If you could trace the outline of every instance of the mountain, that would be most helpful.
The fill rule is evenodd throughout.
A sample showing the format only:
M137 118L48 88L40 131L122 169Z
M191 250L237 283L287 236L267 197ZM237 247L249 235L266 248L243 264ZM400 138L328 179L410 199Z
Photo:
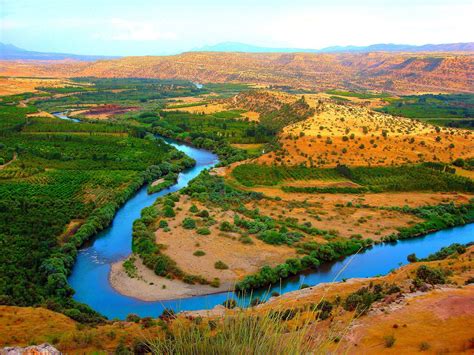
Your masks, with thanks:
M360 53L292 53L188 52L177 55L165 56L124 57L119 59L90 62L67 62L61 61L51 62L33 61L29 63L9 61L3 61L0 66L0 75L10 76L69 77L86 76L173 79L182 79L202 83L214 82L219 83L234 82L289 86L320 91L331 89L370 90L384 91L399 94L423 92L474 92L474 83L472 76L474 69L474 56L470 53L404 53L382 52Z
M191 50L195 52L235 52L258 53L341 53L350 52L355 53L378 52L380 51L385 52L474 52L474 42L462 43L440 44L429 44L418 46L414 45L394 44L375 44L367 46L333 46L320 49L300 48L285 48L263 47L237 42L224 42L214 45L206 46Z
M87 55L82 55L62 53L57 53L39 52L26 50L15 46L11 44L0 43L0 60L64 60L69 59L83 61L94 61L108 59L119 58L117 57L109 56Z
M318 49L289 48L280 48L262 47L243 43L235 42L224 42L213 45L203 46L204 47L194 49L191 51L198 52L233 52L256 53L282 53L301 52L311 53L318 52Z

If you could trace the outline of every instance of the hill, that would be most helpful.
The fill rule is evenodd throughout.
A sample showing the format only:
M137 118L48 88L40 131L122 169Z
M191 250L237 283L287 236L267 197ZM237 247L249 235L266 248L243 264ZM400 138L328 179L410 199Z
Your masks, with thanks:
M320 91L329 89L340 88L355 90L376 90L400 94L426 92L474 92L474 83L472 76L474 69L474 56L470 54L438 53L387 53L383 52L363 53L240 53L191 52L173 56L126 57L113 60L103 60L95 62L34 62L30 63L5 61L1 63L0 75L13 76L71 77L88 76L102 77L184 79L202 83L216 82L253 83L268 85L281 85Z
M472 133L466 130L457 130L449 128L442 128L417 120L389 115L373 111L361 106L338 104L307 95L307 102L315 109L315 114L306 119L285 127L279 137L281 150L277 152L270 152L257 159L258 163L265 164L304 165L323 167L334 167L339 164L354 166L397 165L419 163L428 161L441 162L451 162L458 158L471 157L474 149Z

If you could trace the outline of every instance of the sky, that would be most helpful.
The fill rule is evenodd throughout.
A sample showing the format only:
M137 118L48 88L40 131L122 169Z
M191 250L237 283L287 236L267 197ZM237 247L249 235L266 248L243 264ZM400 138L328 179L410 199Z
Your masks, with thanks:
M155 55L172 54L222 42L233 41L268 47L303 48L320 48L336 45L367 45L381 43L413 44L469 42L474 40L474 27L472 19L474 12L474 0L356 0L197 0L0 0L0 42L9 43L28 50L97 55Z

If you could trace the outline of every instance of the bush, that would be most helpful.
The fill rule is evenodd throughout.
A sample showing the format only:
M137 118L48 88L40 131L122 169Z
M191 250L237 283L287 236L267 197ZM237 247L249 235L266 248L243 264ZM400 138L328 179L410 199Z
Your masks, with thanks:
M197 231L198 234L203 235L210 235L211 233L209 229L205 227L201 228L200 227Z
M222 223L221 221L220 227L219 227L221 231L227 232L231 232L233 231L233 227L231 223L227 221L223 221Z
M205 210L202 210L196 214L198 216L202 218L208 218L209 216L209 211L204 209Z
M196 224L195 220L189 217L185 217L182 223L182 227L189 230L194 229L196 228Z
M445 273L442 269L432 268L428 266L424 265L422 265L417 269L416 274L416 276L418 279L423 281L432 285L441 284L445 284L446 282L446 278Z
M171 218L175 217L175 213L172 207L170 206L164 206L163 211L163 213L164 217Z
M384 343L386 348L391 348L395 344L396 340L394 336L393 335L389 335L384 337Z
M212 287L216 288L220 287L220 279L218 278L214 278L210 283L209 285Z
M198 250L194 252L193 255L198 257L206 255L206 253L205 252L201 250Z
M415 253L411 253L413 254L409 254L407 257L407 261L411 263L419 261L418 260L418 258L417 258Z
M215 265L215 268L220 270L224 270L229 268L228 265L227 265L223 262L219 260L220 261L215 262L214 267Z
M140 317L138 315L134 314L129 314L128 316L127 314L126 320L127 322L131 322L138 323L140 321Z

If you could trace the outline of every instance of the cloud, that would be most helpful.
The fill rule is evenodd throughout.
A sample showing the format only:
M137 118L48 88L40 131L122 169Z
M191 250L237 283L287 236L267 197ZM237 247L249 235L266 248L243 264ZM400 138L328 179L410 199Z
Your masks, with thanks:
M146 41L169 40L177 39L177 35L175 33L168 31L162 31L156 24L144 21L144 22L126 20L117 18L109 20L109 30L105 33L98 35L102 39L121 41Z

